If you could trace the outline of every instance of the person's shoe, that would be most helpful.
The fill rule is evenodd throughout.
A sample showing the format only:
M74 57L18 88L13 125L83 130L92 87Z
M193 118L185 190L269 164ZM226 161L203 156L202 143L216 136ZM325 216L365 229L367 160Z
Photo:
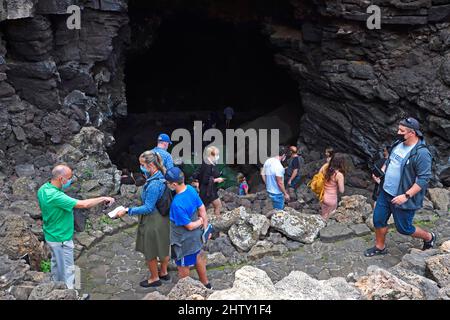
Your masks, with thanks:
M207 289L211 289L212 290L213 289L211 283L208 283L204 285Z
M158 287L162 285L162 282L159 280L157 280L153 282L149 283L148 280L144 280L140 282L140 286L145 288L154 287Z
M171 279L170 275L168 274L164 275L165 276L159 275L159 277L160 279L166 281L170 281Z
M385 255L387 253L387 249L385 248L381 250L375 246L373 247L368 249L364 252L364 256L368 257L372 257L376 255Z
M429 241L424 241L424 242L422 250L425 250L433 248L436 242L436 238L437 238L435 233L431 232L430 232L432 236L432 239Z
M84 294L80 297L80 300L90 300L90 294L86 294L88 293Z

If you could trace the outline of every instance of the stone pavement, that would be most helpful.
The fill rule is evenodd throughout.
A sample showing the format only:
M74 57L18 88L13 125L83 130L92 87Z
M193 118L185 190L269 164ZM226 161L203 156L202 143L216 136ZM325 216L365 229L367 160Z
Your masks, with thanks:
M369 265L377 265L384 268L389 268L400 262L402 257L412 248L421 248L422 241L398 234L395 229L391 229L387 238L387 243L389 251L388 255L369 258L363 257L362 252L367 248L373 245L373 234L366 235L332 242L322 242L318 240L311 244L302 246L298 249L279 256L265 256L258 260L245 263L265 270L274 283L280 280L294 270L303 271L316 278L322 280L338 276L347 277L351 272L356 276L364 274ZM140 299L150 292L156 290L165 295L171 290L177 280L175 268L171 267L170 274L172 278L171 282L166 282L159 288L144 289L139 286L139 282L149 275L142 255L134 251L136 226L122 231L117 234L105 237L102 241L83 253L75 263L81 268L82 287L81 292L90 293L92 299ZM234 272L243 265L231 265L208 269L208 274L214 289L223 289L231 287L234 280ZM438 233L438 244L449 239L450 231L450 221L448 213L435 221L422 224L426 229L430 228ZM196 273L192 270L192 277L197 279Z

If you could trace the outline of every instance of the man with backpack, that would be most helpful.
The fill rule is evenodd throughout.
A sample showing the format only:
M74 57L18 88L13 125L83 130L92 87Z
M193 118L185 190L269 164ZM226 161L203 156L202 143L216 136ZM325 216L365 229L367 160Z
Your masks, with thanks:
M386 254L385 240L388 229L387 223L391 213L394 218L396 229L402 234L422 239L424 241L423 250L432 248L436 242L436 233L425 231L413 225L413 219L416 211L422 207L428 183L431 177L432 156L424 141L419 122L410 117L400 121L397 134L399 139L392 147L388 158L382 169L384 173L383 179L373 176L374 180L378 183L382 183L374 211L373 220L375 228L375 246L366 250L363 254L367 257Z

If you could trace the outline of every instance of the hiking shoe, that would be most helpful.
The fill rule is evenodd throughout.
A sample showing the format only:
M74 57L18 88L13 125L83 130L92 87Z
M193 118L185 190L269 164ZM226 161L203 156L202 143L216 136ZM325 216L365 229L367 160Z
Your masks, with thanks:
M211 284L209 283L208 283L204 285L207 289L211 289L212 290L213 289Z
M148 280L144 280L140 282L140 286L145 288L154 287L158 287L162 285L162 282L159 280L149 283Z
M422 250L425 250L433 248L436 242L436 234L432 232L430 232L432 236L432 239L429 241L424 241L423 247Z
M368 249L364 252L364 256L369 257L371 257L377 255L385 255L387 253L387 249L385 248L381 250L375 246L373 247Z

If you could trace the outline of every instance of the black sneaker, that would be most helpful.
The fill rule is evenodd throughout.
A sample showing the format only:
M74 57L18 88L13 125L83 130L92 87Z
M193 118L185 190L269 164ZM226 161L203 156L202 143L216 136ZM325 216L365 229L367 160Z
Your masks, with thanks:
M148 280L144 280L140 282L140 286L145 288L154 287L158 287L162 285L162 282L159 280L149 283Z
M211 283L208 283L204 285L207 289L211 289L212 290L213 289Z
M429 241L424 241L423 247L422 250L425 250L433 248L436 242L436 237L435 233L431 232L430 232L432 236L432 239Z
M159 275L159 278L162 280L166 281L170 281L171 279L170 275L168 274L164 275Z

